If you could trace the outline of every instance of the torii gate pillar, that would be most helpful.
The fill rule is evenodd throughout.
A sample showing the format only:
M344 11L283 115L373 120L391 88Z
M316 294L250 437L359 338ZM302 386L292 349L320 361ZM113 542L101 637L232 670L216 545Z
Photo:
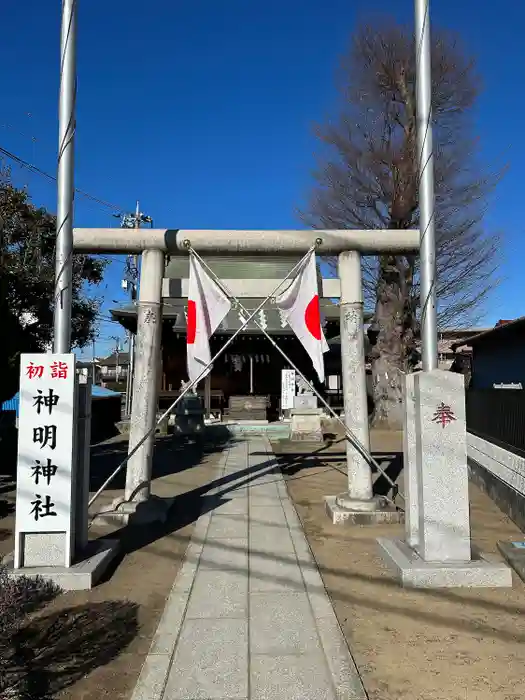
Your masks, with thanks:
M139 502L147 500L150 495L152 464L156 421L159 384L159 367L161 348L162 310L162 285L165 257L162 250L150 249L143 252L141 263L141 275L137 319L137 332L136 355L133 388L133 397L129 444L129 453L133 451L147 433L152 433L130 458L126 475L125 500Z

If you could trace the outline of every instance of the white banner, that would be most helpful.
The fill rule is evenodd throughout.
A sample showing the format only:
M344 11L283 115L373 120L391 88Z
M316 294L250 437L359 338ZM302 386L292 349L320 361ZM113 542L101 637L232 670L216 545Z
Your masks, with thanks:
M295 386L295 370L286 369L281 371L281 409L285 410L294 408Z
M16 506L16 535L15 562L19 553L21 535L25 533L46 532L63 532L69 535L72 525L72 474L74 447L75 358L73 354L25 354L21 355Z

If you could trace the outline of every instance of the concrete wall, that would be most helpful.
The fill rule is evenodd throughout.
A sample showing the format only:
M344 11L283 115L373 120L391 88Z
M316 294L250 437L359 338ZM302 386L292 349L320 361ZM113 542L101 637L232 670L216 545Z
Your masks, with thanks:
M525 457L517 455L472 434L468 432L468 458L470 478L492 499L494 503L516 523L520 529L525 530Z
M525 333L505 339L503 332L498 340L477 345L473 349L472 372L472 388L492 388L494 383L521 383L525 388Z

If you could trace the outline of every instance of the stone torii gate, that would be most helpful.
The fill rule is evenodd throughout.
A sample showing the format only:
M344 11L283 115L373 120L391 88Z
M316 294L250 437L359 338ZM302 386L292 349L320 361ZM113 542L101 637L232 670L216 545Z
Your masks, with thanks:
M342 372L345 424L368 454L370 445L368 419L364 348L363 300L361 269L361 255L414 253L419 249L419 230L241 230L212 230L80 228L74 230L74 249L81 252L123 254L142 254L142 261L137 320L136 356L129 447L130 458L127 467L124 512L130 515L150 497L152 458L154 448L161 338L162 290L165 256L171 254L188 254L188 243L201 255L265 254L282 255L305 254L314 244L319 255L339 255L338 269L341 287L340 312ZM347 439L348 493L337 498L337 508L349 512L368 513L371 520L383 510L381 501L373 497L370 464Z

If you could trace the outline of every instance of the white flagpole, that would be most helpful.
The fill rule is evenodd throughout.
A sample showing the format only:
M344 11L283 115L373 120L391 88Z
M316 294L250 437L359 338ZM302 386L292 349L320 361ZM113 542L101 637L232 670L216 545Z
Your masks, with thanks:
M71 341L71 322L73 267L73 214L74 192L74 141L76 125L75 119L76 87L76 22L77 0L63 0L62 7L60 82L59 105L59 134L57 188L57 228L55 274L55 298L53 348L55 353L69 353Z
M416 118L417 130L420 222L420 252L421 286L420 294L421 314L422 361L423 371L430 371L438 368L437 305L436 278L435 207L434 160L432 126L432 113L431 92L432 88L430 22L429 0L415 0L416 75Z

